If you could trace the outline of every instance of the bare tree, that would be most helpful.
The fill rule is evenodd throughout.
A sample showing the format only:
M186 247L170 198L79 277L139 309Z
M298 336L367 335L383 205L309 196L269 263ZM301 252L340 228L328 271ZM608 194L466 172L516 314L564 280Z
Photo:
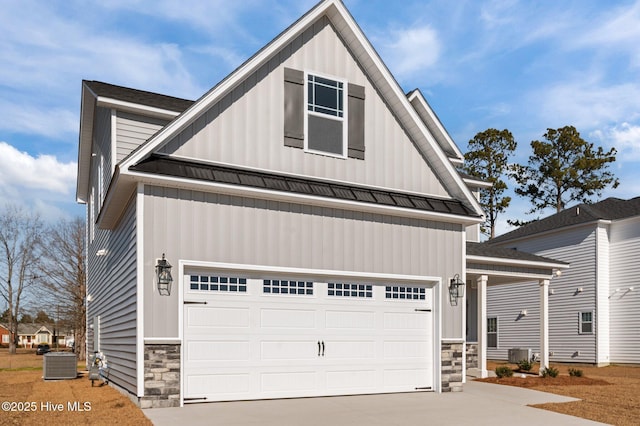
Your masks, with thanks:
M40 258L40 244L43 228L42 222L37 215L26 212L21 208L14 206L9 206L0 211L0 294L8 304L8 323L10 334L9 353L15 354L18 341L18 315L20 311L22 298L26 295L25 291L39 278L37 276Z
M39 289L43 297L55 310L56 327L59 334L61 325L65 324L73 329L75 345L75 351L81 360L85 360L86 307L85 303L86 289L85 250L85 228L84 221L79 218L69 220L63 220L49 228L43 243L45 249L43 255L43 265L47 271L47 280L43 281Z

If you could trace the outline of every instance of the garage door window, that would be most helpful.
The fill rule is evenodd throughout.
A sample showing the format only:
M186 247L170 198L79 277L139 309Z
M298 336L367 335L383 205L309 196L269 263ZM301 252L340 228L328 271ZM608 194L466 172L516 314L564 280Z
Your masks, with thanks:
M424 287L395 286L386 286L385 293L385 298L388 299L420 300L425 300L426 295L426 291Z
M238 292L245 293L247 292L247 278L217 276L199 275L190 275L190 289L193 290L207 291L222 292L230 292L234 293Z
M328 296L344 297L367 298L372 298L373 296L372 285L359 284L337 283L328 283L328 287L327 292Z
M263 293L268 294L278 294L301 295L313 295L313 282L296 281L278 280L263 280Z

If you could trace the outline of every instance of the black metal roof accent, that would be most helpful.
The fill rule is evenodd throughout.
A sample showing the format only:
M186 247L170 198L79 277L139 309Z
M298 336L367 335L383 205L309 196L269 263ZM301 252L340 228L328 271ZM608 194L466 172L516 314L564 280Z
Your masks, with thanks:
M232 167L215 165L173 158L155 154L130 168L133 171L206 181L245 186L300 194L309 195L381 205L447 214L476 217L471 209L458 200L447 200L404 193L372 189L305 178L300 178L272 173L245 170Z
M97 81L89 81L85 80L84 83L95 95L114 99L158 108L181 113L193 104L194 101L173 97L156 93L135 89L115 85Z
M612 197L593 204L582 204L568 208L560 212L542 219L537 220L505 234L496 237L487 243L493 244L507 242L516 239L570 226L602 220L616 220L623 219L640 215L640 197L627 200Z

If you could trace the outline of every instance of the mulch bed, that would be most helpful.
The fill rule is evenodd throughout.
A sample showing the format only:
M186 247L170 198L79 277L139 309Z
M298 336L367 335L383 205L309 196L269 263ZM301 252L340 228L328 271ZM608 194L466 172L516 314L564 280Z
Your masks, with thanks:
M545 378L535 375L525 374L523 378L521 373L514 373L514 377L509 377L501 378L495 377L480 379L475 379L476 381L521 387L530 388L537 388L551 386L592 386L611 385L611 383L601 379L597 379L586 377L574 377L570 376L546 377Z

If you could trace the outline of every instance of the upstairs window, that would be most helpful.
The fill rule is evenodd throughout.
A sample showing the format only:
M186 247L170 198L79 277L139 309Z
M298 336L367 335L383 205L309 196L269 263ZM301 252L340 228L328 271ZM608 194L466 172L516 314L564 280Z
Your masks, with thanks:
M591 311L579 312L579 334L593 334L593 312Z
M289 68L284 68L284 146L298 148L314 154L322 154L340 158L351 158L364 160L365 148L365 87L341 80Z
M346 157L346 137L347 124L344 119L345 115L344 88L343 82L308 74L307 79L307 134L305 148L310 151L342 157Z

